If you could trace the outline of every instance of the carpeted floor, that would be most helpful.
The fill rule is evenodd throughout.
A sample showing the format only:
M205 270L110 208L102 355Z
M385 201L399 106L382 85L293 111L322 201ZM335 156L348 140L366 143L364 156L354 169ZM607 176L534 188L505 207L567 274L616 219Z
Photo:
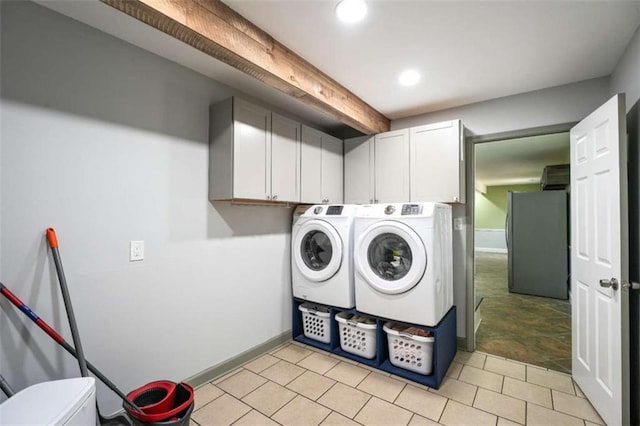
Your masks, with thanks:
M509 293L507 283L507 255L503 254L476 252L476 264L475 281L476 303L480 302L481 322L476 333L476 348L481 351L567 373L571 373L571 314L569 301Z

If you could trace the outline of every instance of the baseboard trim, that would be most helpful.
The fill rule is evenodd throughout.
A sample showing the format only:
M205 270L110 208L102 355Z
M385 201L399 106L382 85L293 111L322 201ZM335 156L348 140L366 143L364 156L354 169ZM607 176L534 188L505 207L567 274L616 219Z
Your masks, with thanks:
M195 388L211 381L235 369L254 358L292 339L292 330L288 330L279 335L240 354L198 373L184 381Z
M508 252L508 250L507 249L497 248L488 248L476 247L475 250L477 252L497 253L507 254Z

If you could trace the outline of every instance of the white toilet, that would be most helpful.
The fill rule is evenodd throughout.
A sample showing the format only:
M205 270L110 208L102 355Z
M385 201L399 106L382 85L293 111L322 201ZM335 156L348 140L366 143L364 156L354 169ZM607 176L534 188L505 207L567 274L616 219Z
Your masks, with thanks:
M0 425L47 425L92 426L97 424L95 378L85 377L39 383L24 389L5 401L0 406Z

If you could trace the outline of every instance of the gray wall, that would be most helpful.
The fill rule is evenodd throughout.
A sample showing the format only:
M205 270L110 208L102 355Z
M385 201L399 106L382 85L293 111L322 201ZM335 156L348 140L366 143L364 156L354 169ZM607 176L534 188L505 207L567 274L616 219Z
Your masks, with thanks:
M391 130L455 119L461 119L466 128L476 135L484 135L578 121L586 116L609 98L609 78L599 78L580 82L491 100L391 121Z
M634 105L640 98L640 26L636 31L632 39L626 49L624 54L617 65L610 79L610 91L611 95L622 92L626 93L626 100L627 112L629 112Z
M49 225L57 229L61 254L85 350L89 360L125 392L156 379L182 380L290 330L290 208L214 205L207 200L208 164L208 105L234 94L229 88L175 64L32 3L2 1L1 6L1 83L0 232L0 264L2 281L37 313L71 341L54 267L43 234ZM0 303L0 373L18 390L40 381L79 375L76 362L4 299ZM101 384L98 395L102 413L113 413L121 402ZM146 259L141 262L128 262L129 240L145 240Z

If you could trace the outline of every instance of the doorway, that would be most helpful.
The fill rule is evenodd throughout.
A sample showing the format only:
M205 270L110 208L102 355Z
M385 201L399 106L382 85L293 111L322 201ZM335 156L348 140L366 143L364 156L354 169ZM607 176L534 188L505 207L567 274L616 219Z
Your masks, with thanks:
M543 179L544 170L561 170L559 166L569 163L569 132L558 132L546 134L493 140L474 144L475 169L474 230L475 271L474 276L474 325L476 349L481 351L571 374L571 311L568 292L569 286L568 259L568 180L560 182L556 177ZM536 198L524 212L533 211L528 222L521 215L509 214L521 201ZM556 198L556 204L566 200L560 212L551 213L544 203L549 197ZM541 231L564 220L564 234L555 230L548 232L549 236L540 238ZM564 264L554 265L564 255ZM550 255L552 248L556 254Z

